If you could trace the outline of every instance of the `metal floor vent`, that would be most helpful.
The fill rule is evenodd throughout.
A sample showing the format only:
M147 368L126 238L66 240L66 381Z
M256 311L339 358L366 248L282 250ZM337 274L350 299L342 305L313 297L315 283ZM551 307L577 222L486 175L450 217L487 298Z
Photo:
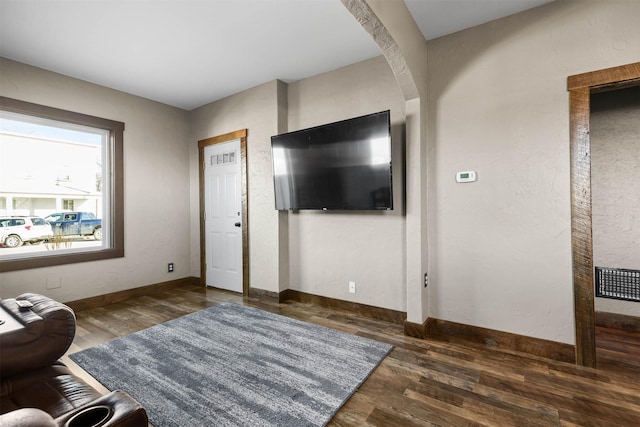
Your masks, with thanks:
M633 270L612 268L596 267L595 287L596 297L601 297L640 302L640 270Z

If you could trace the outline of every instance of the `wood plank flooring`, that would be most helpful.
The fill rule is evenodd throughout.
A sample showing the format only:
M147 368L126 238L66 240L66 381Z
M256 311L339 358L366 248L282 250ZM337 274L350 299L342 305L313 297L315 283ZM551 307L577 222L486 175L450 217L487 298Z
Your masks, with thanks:
M603 327L596 327L596 338L597 368L609 371L617 371L623 375L631 371L640 372L640 331L628 331Z
M599 354L603 357L602 369L596 370L506 351L474 348L430 340L422 340L404 336L402 325L360 317L349 313L301 303L268 303L225 292L188 285L164 292L98 308L77 312L78 328L75 341L68 352L74 352L225 301L252 306L302 320L393 344L395 348L369 378L334 417L328 426L590 426L631 427L640 426L640 369L637 350L637 336L630 336L630 344L610 344L619 347ZM64 361L77 373L97 387L102 387L65 356ZM616 352L625 355L622 364L615 363ZM602 334L603 338L612 341L612 335Z

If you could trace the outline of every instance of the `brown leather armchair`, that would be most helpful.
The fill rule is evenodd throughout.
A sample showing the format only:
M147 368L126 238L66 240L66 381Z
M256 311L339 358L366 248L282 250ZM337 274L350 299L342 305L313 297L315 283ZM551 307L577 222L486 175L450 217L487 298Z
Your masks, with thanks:
M103 395L72 373L70 369L58 360L67 350L74 339L76 323L73 311L65 305L39 294L24 294L14 299L0 300L0 370L0 426L31 427L148 427L147 413L140 404L123 391L116 391Z

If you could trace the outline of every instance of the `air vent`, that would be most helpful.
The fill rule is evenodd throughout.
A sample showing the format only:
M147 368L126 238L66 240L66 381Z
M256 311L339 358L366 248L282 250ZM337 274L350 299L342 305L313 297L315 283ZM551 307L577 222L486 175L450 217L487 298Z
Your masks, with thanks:
M634 270L611 268L595 267L596 277L595 292L597 297L601 297L640 302L640 270Z
M237 156L235 151L219 154L215 154L210 157L210 166L219 166L229 164L235 164Z

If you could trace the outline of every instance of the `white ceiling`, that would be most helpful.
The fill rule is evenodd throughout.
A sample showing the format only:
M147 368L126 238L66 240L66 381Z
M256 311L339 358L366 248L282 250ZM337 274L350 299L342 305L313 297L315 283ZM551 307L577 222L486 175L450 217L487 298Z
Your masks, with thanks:
M339 0L0 0L0 56L189 110L271 80L295 81L380 55L377 45L355 20ZM427 40L428 40L544 4L551 0L404 0Z

